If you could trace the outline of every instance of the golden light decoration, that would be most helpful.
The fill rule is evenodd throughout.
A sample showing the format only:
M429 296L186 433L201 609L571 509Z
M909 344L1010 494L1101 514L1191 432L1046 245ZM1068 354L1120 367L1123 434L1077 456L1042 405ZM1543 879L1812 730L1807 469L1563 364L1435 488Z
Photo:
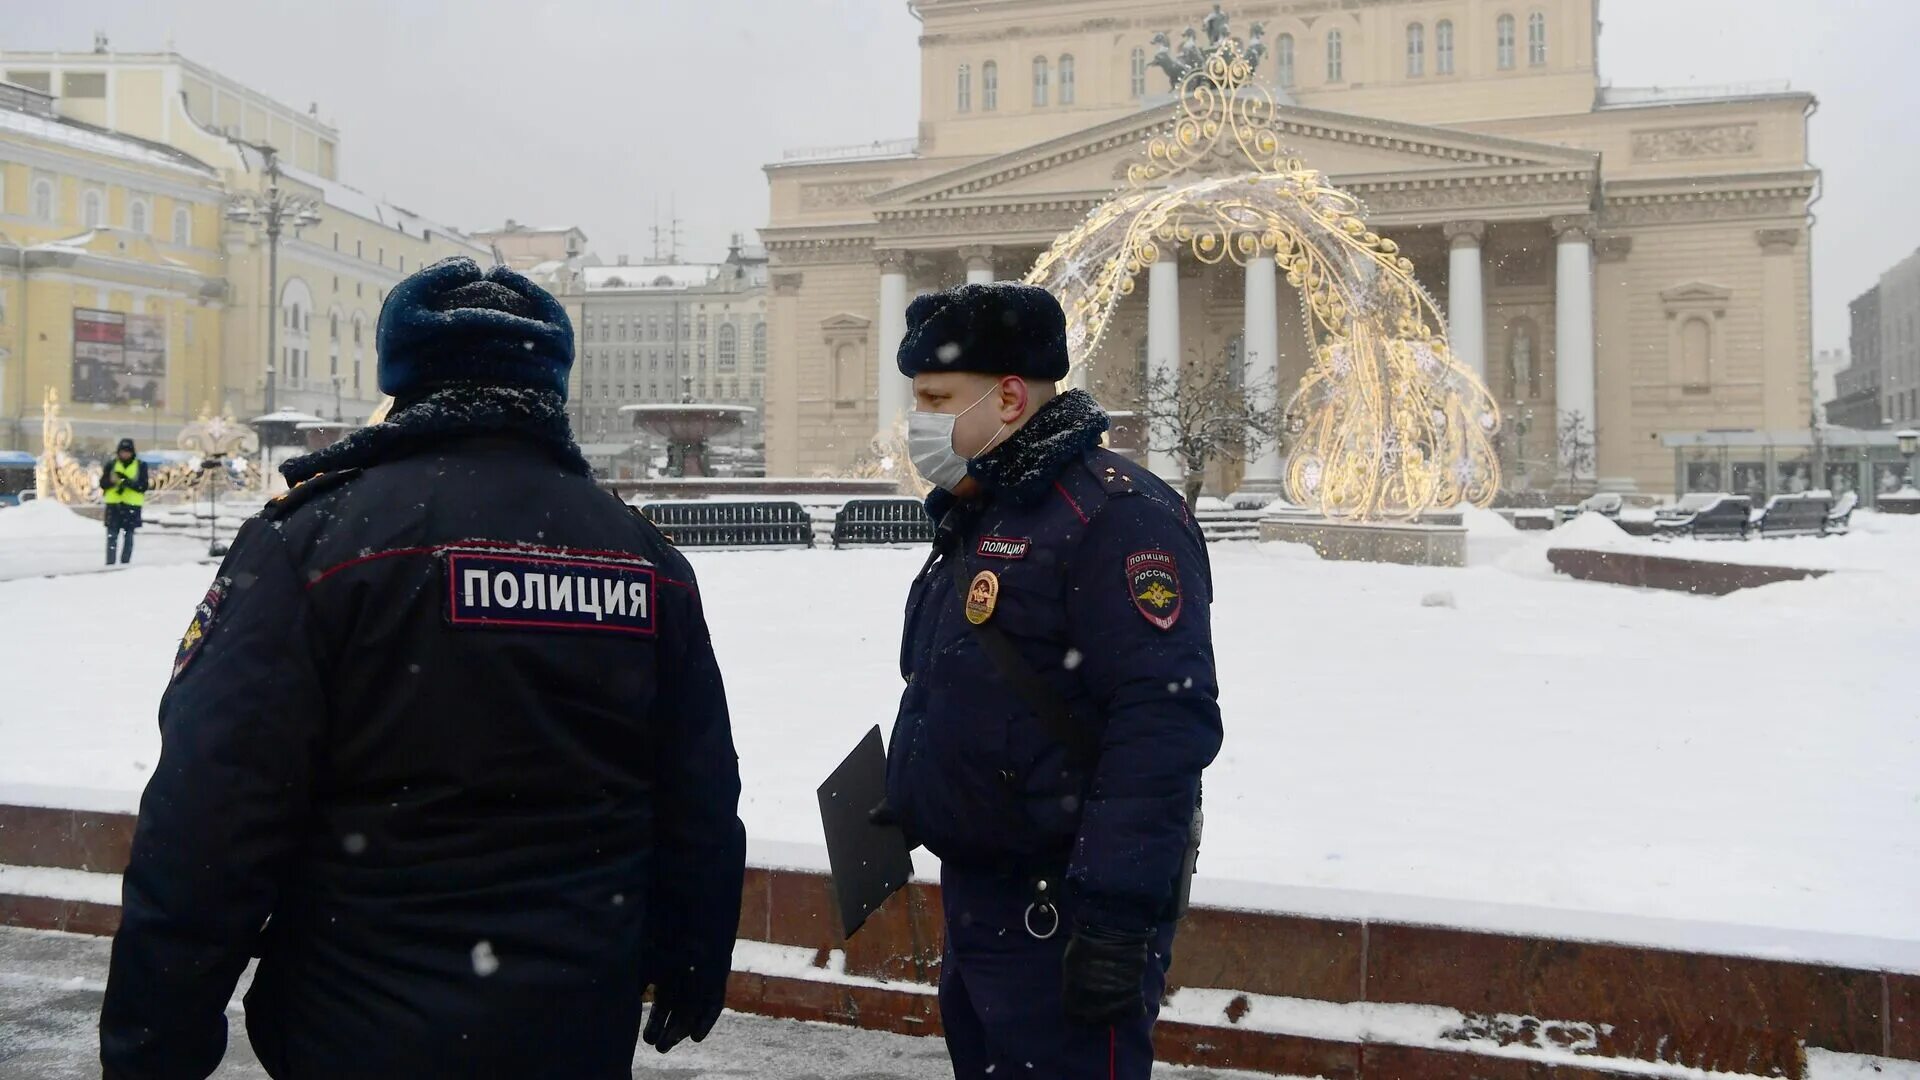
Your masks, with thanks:
M58 390L48 386L43 401L42 448L36 468L36 499L51 499L70 505L98 501L101 496L96 477L70 455L73 438L71 423L61 417Z
M1443 318L1395 243L1367 227L1361 203L1287 151L1273 126L1279 110L1270 92L1252 80L1252 64L1230 38L1181 83L1173 126L1146 146L1146 161L1129 167L1127 188L1097 208L1037 260L1025 280L1053 291L1067 312L1069 350L1081 365L1096 352L1120 302L1135 291L1137 275L1167 252L1185 251L1206 266L1272 258L1301 295L1315 358L1284 412L1302 425L1291 447L1285 482L1289 499L1338 519L1412 518L1431 508L1490 503L1501 483L1491 436L1499 427L1499 408L1474 373L1452 355L1443 332ZM1209 175L1224 161L1230 175Z

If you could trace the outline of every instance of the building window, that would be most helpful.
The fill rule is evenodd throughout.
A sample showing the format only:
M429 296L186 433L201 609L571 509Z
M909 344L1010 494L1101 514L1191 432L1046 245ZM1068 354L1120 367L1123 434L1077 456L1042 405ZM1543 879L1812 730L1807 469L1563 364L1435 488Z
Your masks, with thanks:
M1545 65L1547 61L1547 44L1545 15L1541 12L1533 12L1529 18L1529 64L1536 67Z
M720 326L718 330L716 351L718 370L722 372L732 372L737 370L737 331L733 324L727 323Z
M759 322L754 325L751 348L752 352L752 364L755 371L765 371L767 360L767 328L765 322Z
M404 255L398 256L398 271L403 274L406 272L406 261Z
M1147 90L1147 55L1143 48L1135 47L1130 54L1130 92L1132 97L1137 98L1145 97Z
M129 200L128 213L128 229L137 234L146 234L149 229L149 219L150 215L148 205L144 199L135 198Z
M1295 85L1295 39L1291 33L1283 33L1277 40L1275 53L1278 82L1282 86L1289 87Z
M1337 83L1343 80L1343 44L1341 32L1337 30L1328 31L1326 42L1326 52L1327 82Z
M83 197L82 208L83 225L87 228L96 228L102 225L104 214L104 198L100 192L93 190L88 190Z
M32 187L32 216L37 220L51 223L54 219L54 186L52 181L43 178L34 181Z
M1049 62L1045 57L1035 57L1033 61L1033 85L1032 104L1036 107L1043 107L1048 104L1050 79Z
M1409 77L1422 77L1425 73L1425 35L1424 26L1418 22L1408 25L1406 39L1407 43L1406 72Z
M1497 65L1500 70L1512 70L1515 65L1515 21L1512 15L1500 15L1496 25L1496 47Z
M61 96L69 98L100 99L107 97L107 77L105 72L69 72L63 76Z
M173 215L172 234L172 242L179 246L186 246L191 244L191 216L189 210L183 207L176 208Z
M1435 73L1442 76L1454 74L1454 26L1450 20L1442 20L1435 26Z
M1683 391L1696 393L1709 391L1711 384L1711 328L1706 318L1690 317L1683 323L1681 331L1681 367Z
M1076 79L1074 58L1070 55L1062 55L1059 60L1059 104L1064 105L1073 105L1076 100Z
M956 112L965 113L971 110L972 87L971 70L969 65L963 64L958 67L956 82Z
M363 258L363 241L357 240L355 242L355 257L359 259Z
M989 61L982 65L982 111L993 111L997 109L998 89L997 62Z

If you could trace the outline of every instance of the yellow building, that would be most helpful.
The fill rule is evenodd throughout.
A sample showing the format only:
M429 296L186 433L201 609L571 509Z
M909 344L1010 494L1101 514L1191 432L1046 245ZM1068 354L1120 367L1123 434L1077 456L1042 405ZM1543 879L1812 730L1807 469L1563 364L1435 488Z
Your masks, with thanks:
M0 418L8 447L37 450L44 388L60 390L82 450L105 448L121 437L169 442L202 403L220 400L223 318L226 308L222 247L224 191L213 166L177 150L61 118L48 96L26 88L0 85Z
M1481 373L1507 418L1498 443L1510 487L1670 491L1674 467L1662 435L1708 428L1801 429L1807 422L1811 330L1807 208L1819 174L1805 160L1811 96L1776 86L1669 93L1602 88L1597 77L1598 0L1271 0L1227 5L1233 36L1266 49L1256 77L1281 101L1280 134L1307 164L1364 200L1372 224L1400 244L1447 317L1454 350ZM1176 107L1156 34L1176 61L1185 29L1207 42L1206 6L1175 0L910 0L923 25L918 137L834 150L793 152L770 166L771 350L767 409L769 468L774 473L837 471L908 406L892 361L911 294L964 281L1020 276L1045 248L1121 185L1147 139L1164 131ZM1309 362L1297 290L1250 287L1240 267L1200 265L1189 256L1142 279L1090 366L1090 385L1109 407L1134 407L1147 373L1203 363L1245 364L1292 388ZM1274 485L1281 463L1273 454L1213 476L1215 490Z
M9 312L21 304L7 292L0 332L15 331L0 350L29 354L27 362L0 361L0 405L10 445L37 449L40 400L49 385L72 397L76 436L85 450L129 433L168 443L203 407L247 417L266 411L268 370L275 375L274 407L359 422L379 401L374 368L374 327L387 290L419 266L457 253L490 263L492 249L414 212L374 198L338 181L338 134L309 110L303 114L172 53L120 54L103 49L90 53L0 52L0 136L0 169L6 177L0 243L27 251L0 269L0 291L24 274L31 289L31 339ZM107 347L76 346L74 334L115 333L76 312L100 310L133 314L127 331L152 340L144 309L157 306L168 315L167 375L153 391L142 378L126 400L103 403ZM267 196L267 148L277 158L282 195L313 200L319 223L281 234L275 278L265 229L229 214L231 207ZM158 288L191 295L212 317L190 319ZM121 275L92 285L69 270L82 249L89 273Z

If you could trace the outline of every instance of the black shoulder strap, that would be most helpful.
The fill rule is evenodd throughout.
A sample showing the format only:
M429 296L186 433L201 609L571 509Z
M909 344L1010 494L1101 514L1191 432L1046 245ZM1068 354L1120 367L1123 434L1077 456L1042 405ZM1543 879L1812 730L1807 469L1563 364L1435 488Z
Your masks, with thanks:
M1096 757L1093 733L1084 725L1076 722L1066 701L1025 659L1004 632L990 623L973 623L968 621L984 652L1000 674L1041 721L1052 738L1066 748L1069 761L1078 765L1090 765ZM964 605L971 584L966 577L966 564L957 547L946 551L957 599Z

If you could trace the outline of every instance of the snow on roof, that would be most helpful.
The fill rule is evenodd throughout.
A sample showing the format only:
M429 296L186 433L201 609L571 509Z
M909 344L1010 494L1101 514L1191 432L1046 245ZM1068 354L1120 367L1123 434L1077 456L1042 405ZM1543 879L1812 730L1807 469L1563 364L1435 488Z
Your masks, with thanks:
M1621 108L1725 101L1790 95L1795 93L1787 79L1738 84L1660 87L1602 87L1599 108Z
M369 195L343 183L282 163L279 167L283 175L301 184L318 190L326 205L413 236L424 237L427 231L458 241L478 251L485 251L484 247L460 231Z
M586 289L673 290L690 289L710 283L718 276L722 267L712 264L659 264L655 265L600 266L583 268L582 275Z
M212 167L182 152L66 120L41 117L8 109L0 109L0 130L57 143L72 148L150 165L164 167L210 179L216 175Z

